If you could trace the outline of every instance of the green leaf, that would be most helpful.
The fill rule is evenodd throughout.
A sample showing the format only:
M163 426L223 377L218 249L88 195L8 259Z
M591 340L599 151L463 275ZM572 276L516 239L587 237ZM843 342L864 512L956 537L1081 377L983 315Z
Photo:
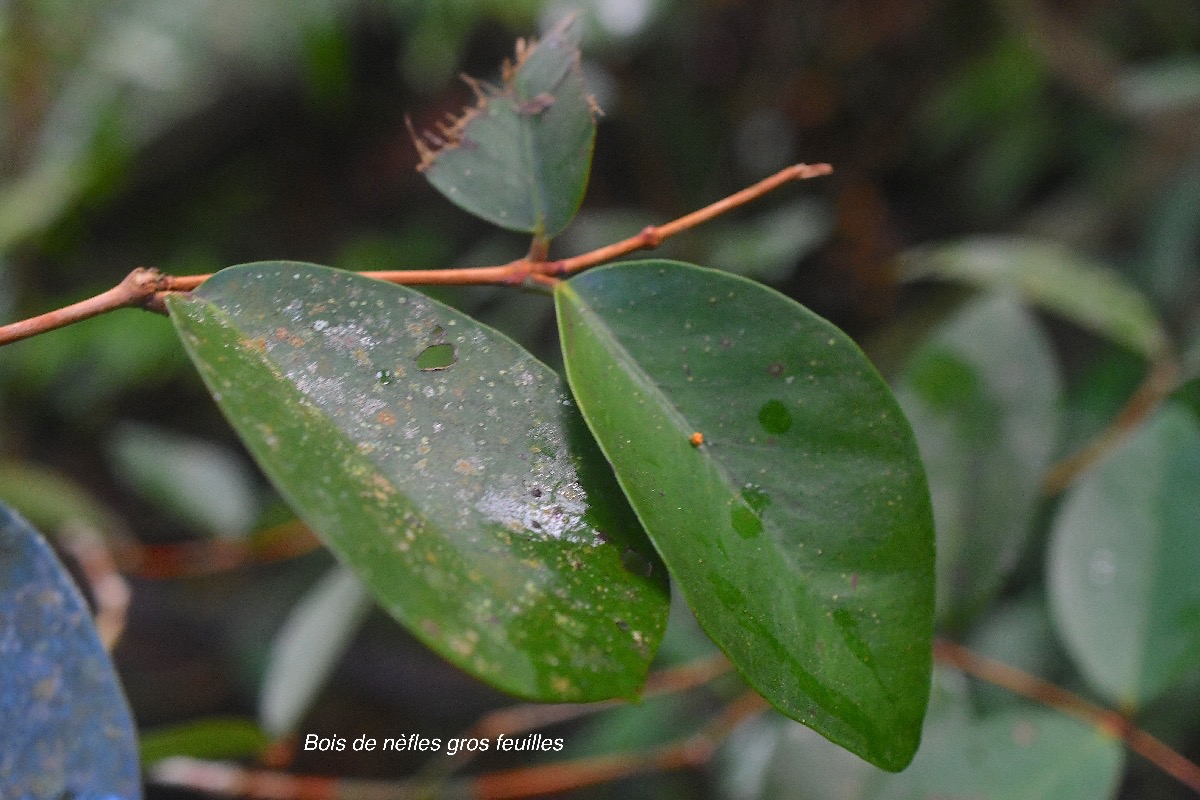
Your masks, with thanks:
M1196 578L1200 555L1197 521L1200 517L1200 427L1188 410L1168 404L1107 459L1071 487L1054 520L1048 556L1048 586L1055 623L1071 653L1090 685L1124 708L1133 709L1149 703L1195 667L1200 654L1200 582Z
M1106 800L1114 795L1124 767L1124 753L1119 740L1057 712L1024 707L979 717L974 715L960 675L938 671L934 677L934 689L920 750L909 768L899 775L885 774L847 755L798 726L764 717L738 729L728 744L726 783L740 782L738 796L750 800L918 800L984 798L991 800Z
M140 746L142 764L147 767L165 759L178 756L215 760L250 757L259 753L270 745L271 739L250 720L233 717L218 717L193 721L147 731L142 734Z
M320 580L292 610L272 644L259 704L259 714L264 730L276 737L292 734L335 668L372 607L371 598L355 574L339 565Z
M383 608L449 661L504 691L539 700L578 701L636 694L663 632L667 608L666 577L556 374L510 340L413 290L322 267L286 262L267 262L225 269L189 296L174 296L167 302L183 342L220 406L261 466L294 509L364 582ZM450 344L456 361L445 368L419 369L417 361L428 348Z
M930 335L914 354L895 394L913 427L928 476L937 530L939 618L963 622L999 589L1002 580L1016 564L1030 536L1041 493L1042 476L1054 458L1060 429L1061 381L1050 346L1027 310L1010 296L992 295L970 303Z
M834 326L783 296L744 278L675 262L645 260L596 269L557 285L555 294L567 374L581 409L643 523L703 628L728 655L749 683L780 710L883 768L902 769L916 749L929 689L934 585L933 527L928 493L912 432L886 386L854 343Z
M516 64L505 64L503 88L495 89L472 83L480 99L450 126L413 138L422 158L420 168L432 184L456 205L499 226L548 239L565 229L580 206L588 181L595 134L594 104L584 84L572 17L535 44L518 44Z
M1045 242L1015 238L977 237L950 244L919 248L906 254L903 260L906 279L934 277L961 282L988 289L1015 289L1030 301L1152 359L1160 357L1168 348L1168 336L1154 309L1144 297L1118 274L1088 261L1059 246Z
M254 475L241 455L209 440L180 434L145 424L122 422L111 437L110 452L116 472L133 489L171 513L176 518L214 536L240 538L249 533L259 515L260 502Z
M923 800L938 797L985 797L991 800L1105 800L1113 796L1123 769L1124 753L1117 739L1054 711L1011 710L976 720L955 716L929 728L923 745L911 768L902 775L881 777L877 789L869 793L870 800Z
M0 755L0 772L5 796L33 800L59 800L64 797L97 798L111 797L132 798L141 797L137 744L131 715L111 662L97 636L86 602L46 542L25 521L0 504L0 690L0 730L5 733Z

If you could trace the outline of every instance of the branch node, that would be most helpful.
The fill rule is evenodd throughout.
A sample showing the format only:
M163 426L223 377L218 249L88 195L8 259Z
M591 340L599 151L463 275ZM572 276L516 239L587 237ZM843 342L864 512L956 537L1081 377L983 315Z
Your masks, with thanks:
M642 229L639 235L644 249L653 249L658 247L662 242L664 238L659 228L653 225L649 225Z

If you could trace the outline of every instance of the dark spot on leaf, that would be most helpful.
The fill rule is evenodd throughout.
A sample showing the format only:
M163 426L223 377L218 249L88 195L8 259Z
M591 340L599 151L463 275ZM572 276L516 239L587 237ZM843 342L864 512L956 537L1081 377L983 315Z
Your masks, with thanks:
M761 407L758 416L758 420L765 431L772 434L784 434L792 427L793 422L791 414L783 403L777 400L770 400Z
M622 555L622 565L626 570L632 574L650 577L653 571L653 564L647 557L630 548L626 548Z
M454 345L450 343L442 343L429 346L418 355L416 362L418 369L425 371L434 371L448 368L457 361Z
M623 631L628 631L629 627L628 623L624 620L619 618L615 620L616 626Z
M723 338L719 341L719 345L722 349L729 350L732 346L732 340L726 337L727 338Z
M762 522L754 510L746 505L735 503L731 508L731 524L738 536L744 539L752 539L758 536L763 530Z
M783 375L786 370L786 365L782 362L774 362L768 366L767 371L768 375L772 377L779 377Z
M542 490L538 487L533 487L531 490L532 497L536 498L540 498L542 495Z

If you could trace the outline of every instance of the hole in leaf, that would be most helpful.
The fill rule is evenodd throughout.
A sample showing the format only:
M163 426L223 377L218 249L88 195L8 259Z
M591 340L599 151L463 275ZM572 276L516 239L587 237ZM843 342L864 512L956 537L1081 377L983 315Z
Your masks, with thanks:
M425 371L431 371L445 369L457 362L454 345L450 343L439 343L427 347L417 356L416 363L418 369Z
M630 548L626 548L623 553L621 559L623 568L630 573L636 575L641 575L645 577L650 577L653 571L653 564L647 557Z

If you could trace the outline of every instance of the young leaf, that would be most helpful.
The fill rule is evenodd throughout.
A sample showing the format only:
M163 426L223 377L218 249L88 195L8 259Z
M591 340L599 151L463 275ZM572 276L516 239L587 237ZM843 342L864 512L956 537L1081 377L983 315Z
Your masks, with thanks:
M999 589L1002 580L1017 562L1032 531L1033 517L1041 498L1041 478L1055 455L1060 426L1061 380L1048 342L1027 310L1012 297L993 295L974 301L935 331L913 356L896 394L915 431L929 480L937 527L938 579L938 609L941 619L962 623Z
M989 289L1015 289L1030 301L1151 359L1159 358L1168 347L1168 335L1153 308L1143 295L1116 273L1089 262L1057 246L1036 241L998 238L975 238L953 244L915 249L904 257L906 277L912 279L930 276L957 281Z
M934 592L933 525L929 497L912 433L885 384L853 342L831 324L770 289L736 276L668 261L644 261L595 269L556 286L555 295L567 374L581 409L643 523L702 626L755 689L779 709L884 769L901 770L916 750L929 689Z
M433 185L459 207L502 227L549 239L561 232L576 214L587 186L595 134L595 104L584 86L576 35L570 18L537 43L518 42L515 62L503 65L503 85L499 90L472 82L479 101L450 124L413 138L421 157L419 168Z
M360 578L383 607L423 641L459 667L503 690L537 700L578 701L636 694L662 635L667 608L665 575L556 375L509 339L413 290L322 267L286 262L268 262L224 269L191 295L171 297L167 302L183 342L224 413L287 501ZM423 357L431 348L453 348L453 357L422 369Z
M1200 538L1196 534L1200 511L1200 495L1195 490L1200 474L1200 428L1188 410L1169 404L1133 435L1102 464L1079 480L1068 492L1054 521L1048 555L1048 586L1054 620L1070 652L1093 687L1126 709L1136 709L1151 701L1194 668L1200 653L1200 582L1195 577L1200 558Z
M0 764L5 796L45 800L69 797L92 798L110 797L133 798L141 797L137 742L132 718L111 663L98 638L86 602L45 541L25 521L0 504L0 641L3 645L0 660L0 731L4 732Z

